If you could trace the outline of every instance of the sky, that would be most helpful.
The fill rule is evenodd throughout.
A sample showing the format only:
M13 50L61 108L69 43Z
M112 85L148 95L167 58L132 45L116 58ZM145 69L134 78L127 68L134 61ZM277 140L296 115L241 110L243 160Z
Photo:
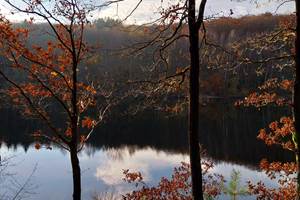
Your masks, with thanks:
M268 12L280 14L284 14L294 12L294 2L288 3L282 6L277 10L279 4L276 0L272 3L269 2L269 0L259 0L260 5L256 5L255 3L251 3L251 0L207 0L206 12L205 13L206 16L214 15L219 12L222 15L229 16L230 10L231 8L233 11L233 17L238 17L251 14L258 14ZM157 18L158 14L157 11L162 7L170 6L170 2L178 2L175 0L165 1L161 2L161 0L144 0L136 11L135 11L133 16L128 19L132 23L141 23L150 21ZM140 0L128 0L110 7L102 10L102 12L96 13L98 17L108 16L115 17L120 17L121 19L127 16L137 3ZM196 1L199 3L200 1Z
M294 2L287 3L282 6L277 10L278 5L284 0L273 0L270 4L269 0L259 0L260 4L258 5L250 1L254 0L207 0L207 3L205 15L208 16L217 14L224 16L229 16L230 10L231 8L233 12L233 17L238 17L246 15L258 14L267 12L279 14L284 14L294 12ZM158 18L159 16L158 10L166 7L179 0L143 0L133 15L127 19L126 23L130 24L135 23L139 24L146 23ZM123 19L128 15L137 4L140 0L125 0L117 4L114 4L109 7L102 8L102 9L93 13L92 18L93 19L108 17ZM9 19L12 21L22 21L26 18L30 18L28 16L20 14L10 14L10 8L4 0L0 0L0 13L4 14ZM22 0L14 0L14 2L18 2ZM197 1L199 4L200 0Z

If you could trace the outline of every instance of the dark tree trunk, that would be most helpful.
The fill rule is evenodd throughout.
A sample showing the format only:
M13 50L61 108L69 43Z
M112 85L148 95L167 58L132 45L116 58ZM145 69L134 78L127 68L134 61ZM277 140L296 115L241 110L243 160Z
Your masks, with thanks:
M71 36L72 49L73 49L72 53L73 61L72 71L73 73L72 78L73 86L71 103L72 105L72 115L71 122L72 136L70 144L69 142L70 152L71 162L72 166L73 180L73 200L80 200L81 198L81 174L78 156L78 139L79 135L78 130L78 112L77 101L78 103L77 96L77 78L78 62L76 52L75 44L73 39Z
M191 167L192 187L192 191L194 200L203 200L202 183L202 176L201 165L199 140L198 136L199 126L199 33L199 29L196 22L195 9L195 0L189 0L188 9L189 43L190 41L190 76L189 91L190 95L189 100L189 143L190 163Z
M299 200L300 184L300 172L299 174L300 166L300 161L299 163L300 156L299 145L300 135L299 137L300 131L300 12L299 14L300 8L300 4L299 0L295 0L296 8L296 31L295 50L296 54L295 55L295 63L296 75L294 89L294 101L293 99L294 105L294 112L295 126L297 142L298 147L297 154L298 174L297 173L298 183L298 198Z
M81 171L78 157L78 153L77 149L78 145L78 135L77 116L77 109L75 106L74 109L75 111L72 118L72 138L70 144L69 142L70 152L70 156L72 168L73 182L73 200L80 200L81 198Z
M70 151L71 161L72 168L73 180L73 200L80 200L81 198L81 173L80 168L79 161L76 148L72 148Z

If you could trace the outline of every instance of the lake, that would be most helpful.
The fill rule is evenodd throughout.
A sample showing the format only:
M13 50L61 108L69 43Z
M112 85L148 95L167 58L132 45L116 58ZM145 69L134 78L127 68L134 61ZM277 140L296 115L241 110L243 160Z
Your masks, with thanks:
M188 162L187 124L186 113L178 115L164 113L148 110L134 116L124 117L109 120L98 128L85 148L80 154L80 158L82 173L82 191L84 199L91 199L92 194L104 192L111 192L123 194L132 189L133 187L123 181L122 169L128 169L135 171L141 171L147 184L154 185L159 181L161 176L170 177L174 167L179 166L182 161ZM278 148L266 147L263 142L257 140L256 136L259 129L267 126L272 121L291 114L289 110L285 108L268 107L258 110L254 108L235 108L232 103L217 102L200 107L200 138L202 142L202 148L206 151L204 159L210 159L214 161L215 165L211 172L221 173L229 181L232 169L240 171L242 176L241 184L245 185L248 180L255 182L261 180L270 186L277 186L276 182L269 179L258 167L259 162L263 158L275 161L293 160L293 155ZM30 194L26 195L26 199L33 200L43 199L48 200L71 199L72 191L71 166L67 152L55 147L51 150L44 148L37 151L34 147L34 142L30 135L38 124L33 120L24 121L18 113L10 109L1 109L0 124L2 128L0 132L0 139L1 143L0 154L2 158L12 156L10 171L19 183L23 183L34 170L30 183ZM9 181L0 182L0 194L12 187ZM254 199L254 197L241 197L237 199ZM223 195L218 199L231 199Z

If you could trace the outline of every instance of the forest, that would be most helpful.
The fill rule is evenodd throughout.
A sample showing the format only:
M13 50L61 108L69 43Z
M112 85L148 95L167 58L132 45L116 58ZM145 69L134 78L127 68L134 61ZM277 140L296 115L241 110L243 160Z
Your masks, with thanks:
M96 13L117 5L117 12L123 9L121 4L132 0L118 0L98 2L82 0L0 0L0 127L0 200L26 199L33 200L41 199L142 200L185 200L238 199L297 200L300 196L298 134L300 130L300 62L299 1L236 1L236 5L253 5L257 8L274 5L278 10L285 6L292 7L288 13L265 12L235 16L236 10L230 9L228 14L211 11L210 0L187 0L161 1L157 18L147 23L125 22L142 8L143 0L137 1L124 18L110 16L99 18L91 17ZM11 15L20 18L19 13L27 16L19 20L10 20ZM8 7L10 14L3 12Z

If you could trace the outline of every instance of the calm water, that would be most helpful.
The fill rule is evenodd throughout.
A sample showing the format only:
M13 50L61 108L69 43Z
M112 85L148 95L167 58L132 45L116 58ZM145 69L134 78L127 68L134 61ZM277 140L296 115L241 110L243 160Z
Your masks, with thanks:
M188 162L186 128L187 130L187 119L183 116L171 116L149 111L139 115L110 121L98 128L90 142L80 154L82 172L83 199L90 199L92 194L96 192L112 191L118 193L124 193L132 188L122 180L122 169L129 169L141 171L147 183L151 185L157 183L161 176L170 176L174 167L179 166L182 161ZM260 160L265 157L271 160L289 160L293 158L290 153L274 148L268 148L261 142L256 140L257 131L261 128L266 126L269 122L282 116L290 114L288 110L276 108L267 108L259 111L254 109L236 109L230 104L218 103L201 108L201 139L206 152L206 159L213 159L216 165L211 171L223 174L228 180L232 169L240 171L242 175L242 184L249 180L255 181L262 180L270 186L277 186L276 182L269 180L264 173L260 172L257 166ZM14 156L11 162L13 166L9 168L21 184L28 177L36 165L36 170L31 180L31 189L34 194L27 198L33 200L44 199L48 200L71 199L72 188L71 169L69 158L67 153L57 148L52 150L42 149L38 151L34 149L32 139L28 136L37 125L34 121L23 121L18 114L9 110L1 110L0 126L4 129L0 130L0 139L2 143L0 150L1 157ZM6 190L2 183L0 190ZM220 199L230 199L223 195ZM248 197L238 199L254 199Z

